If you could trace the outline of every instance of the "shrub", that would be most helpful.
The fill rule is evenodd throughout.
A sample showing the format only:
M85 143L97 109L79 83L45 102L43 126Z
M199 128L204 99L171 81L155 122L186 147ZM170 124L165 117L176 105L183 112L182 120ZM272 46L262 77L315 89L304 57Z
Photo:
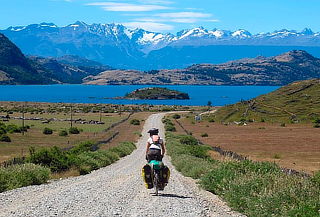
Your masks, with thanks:
M212 117L211 116L208 120L208 122L212 123L215 122L214 118Z
M281 123L280 126L282 127L286 127L286 124L285 123Z
M276 154L272 157L275 159L281 159L281 155L280 154Z
M182 117L178 114L175 114L171 117L175 119L180 119Z
M180 137L180 142L181 144L190 145L198 145L198 143L197 139L192 136L188 135L185 136L184 135L181 139Z
M50 176L50 170L41 166L32 164L25 164L21 165L15 165L4 168L4 167L0 168L0 192L4 192L5 191L30 185L38 185L44 183L48 181Z
M208 137L208 134L207 133L203 133L202 135L201 133L201 137Z
M67 152L63 152L60 148L56 147L51 147L53 148L44 148L37 151L33 148L30 148L30 155L27 160L28 162L45 166L51 169L51 171L56 172L64 171L70 168L71 165L68 158Z
M1 126L0 124L0 135L8 133L7 132L6 127L5 126Z
M19 126L12 124L10 124L6 126L6 129L8 133L21 133L22 131L21 132L21 127L17 127Z
M77 155L73 155L72 162L79 170L80 174L82 175L90 173L93 170L95 170L108 165L116 161L121 157L125 156L129 154L136 148L134 144L130 142L124 142L119 145L115 147L111 148L107 150L101 150L94 152L83 152Z
M176 130L175 126L170 124L166 124L168 125L165 125L165 129L166 131L175 132Z
M46 127L46 128L43 129L43 134L48 135L53 134L53 130L51 129Z
M311 180L313 181L311 182L313 182L317 185L318 185L320 189L320 171L317 171L313 176Z
M130 122L130 124L135 125L140 125L140 120L136 119L132 119Z
M314 124L314 126L312 127L316 128L320 128L320 124Z
M68 136L68 132L66 130L62 130L59 132L59 136Z
M85 141L87 142L83 142L72 148L69 152L72 154L79 154L83 152L96 151L100 148L98 147L97 143L89 141Z
M320 118L315 118L313 121L313 123L318 124L320 124Z
M0 135L0 142L11 142L11 139L8 135L4 134L2 135Z
M80 134L80 130L79 129L75 127L71 127L70 129L69 127L69 133L72 134Z
M127 142L125 142L115 147L110 148L109 151L117 153L120 157L123 157L129 154L135 149L135 145L133 143Z

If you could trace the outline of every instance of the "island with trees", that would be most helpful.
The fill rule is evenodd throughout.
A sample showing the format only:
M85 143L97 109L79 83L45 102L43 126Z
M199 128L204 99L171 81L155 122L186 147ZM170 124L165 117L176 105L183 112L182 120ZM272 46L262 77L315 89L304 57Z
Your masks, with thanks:
M171 90L167 88L153 87L149 87L147 88L143 88L135 90L132 92L125 95L122 99L142 100L169 100L173 99L182 100L186 100L190 99L189 95L186 93L175 90Z

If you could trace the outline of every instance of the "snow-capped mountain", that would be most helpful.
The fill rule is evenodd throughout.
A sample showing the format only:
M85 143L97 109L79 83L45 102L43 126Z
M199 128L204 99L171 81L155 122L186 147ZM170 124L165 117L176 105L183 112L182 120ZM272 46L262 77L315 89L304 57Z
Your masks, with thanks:
M141 29L130 29L120 24L87 24L79 21L63 27L59 27L52 23L47 23L33 24L26 26L11 27L0 31L21 48L24 53L33 55L50 56L77 55L119 68L139 68L180 67L179 63L172 65L166 65L167 57L171 62L171 59L181 62L183 68L187 64L199 63L207 61L212 61L221 62L216 58L203 58L198 54L195 56L198 51L189 51L191 47L200 47L203 49L211 54L212 50L218 48L213 46L230 46L234 48L226 52L226 50L218 51L224 55L230 56L222 61L235 59L235 56L230 54L238 51L239 46L252 46L250 52L241 50L243 57L255 57L255 55L276 55L280 52L286 52L289 48L277 50L277 52L263 52L271 46L289 46L295 49L301 49L300 46L312 47L317 50L320 46L320 33L316 33L307 28L301 31L289 30L285 29L267 33L251 34L248 30L241 29L233 31L218 29L209 30L202 27L193 28L180 31L176 34L151 32ZM265 47L260 50L261 46ZM153 63L156 59L157 63Z

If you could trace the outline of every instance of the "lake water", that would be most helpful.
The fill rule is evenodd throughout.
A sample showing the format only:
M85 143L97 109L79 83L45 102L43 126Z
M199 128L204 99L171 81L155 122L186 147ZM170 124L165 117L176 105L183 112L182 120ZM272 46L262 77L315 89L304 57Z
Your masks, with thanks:
M164 87L188 93L191 99L189 100L123 100L109 99L113 97L122 96L128 93L139 88L148 87L155 87L148 85L124 85L120 86L116 85L96 86L98 85L18 85L14 86L8 85L0 85L0 101L21 101L44 102L84 103L101 103L124 104L142 104L165 105L207 105L208 101L211 101L213 105L219 106L238 102L242 99L247 100L255 97L259 95L268 93L278 88L277 86L203 86L181 85L160 85L156 87Z

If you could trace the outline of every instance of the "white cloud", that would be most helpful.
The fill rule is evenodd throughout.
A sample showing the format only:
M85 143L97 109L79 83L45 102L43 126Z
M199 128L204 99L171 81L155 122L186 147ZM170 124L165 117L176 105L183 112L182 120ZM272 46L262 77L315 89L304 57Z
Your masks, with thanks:
M211 19L207 20L204 21L208 22L220 22L220 20L218 19Z
M175 13L162 13L156 14L152 16L146 17L142 17L134 19L135 21L142 22L158 22L183 23L188 23L207 22L219 22L219 20L215 19L207 19L213 16L212 15L212 14L203 13L191 12L179 12Z
M104 10L109 11L128 12L142 12L158 10L171 9L168 7L159 5L147 4L135 4L125 3L107 2L96 2L94 3L89 3L86 5L97 6L101 6Z
M176 2L164 0L139 0L139 2L147 4L163 4L167 5L169 4L173 4Z
M173 18L169 19L159 18L141 17L143 18L138 18L134 19L135 21L142 22L164 22L181 23L195 23L199 21L198 19L188 18L181 18L171 19Z
M153 22L129 22L125 23L121 23L124 25L128 27L133 29L136 28L141 28L146 30L155 32L162 31L166 31L173 30L174 28L174 26L166 24Z
M212 14L205 13L193 12L179 12L175 13L161 13L154 15L159 17L176 18L207 18L212 16Z

